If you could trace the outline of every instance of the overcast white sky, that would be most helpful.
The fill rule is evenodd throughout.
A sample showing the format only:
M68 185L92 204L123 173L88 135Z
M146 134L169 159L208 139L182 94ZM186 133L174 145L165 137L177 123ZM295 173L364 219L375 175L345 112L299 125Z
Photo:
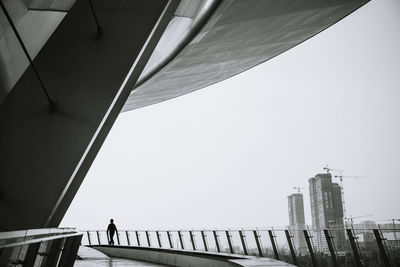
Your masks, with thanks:
M381 219L400 218L400 0L373 0L359 10L322 33L281 55L244 73L199 91L159 104L121 114L117 120L62 222L62 226L76 226L82 229L104 229L112 217L120 229L242 227L288 225L287 196L294 191L292 187L298 185L307 187L309 178L320 172L325 165L345 170L344 175L368 176L364 180L349 179L344 181L346 206L349 214L354 216L373 215L362 219ZM306 221L311 224L308 188L304 189Z

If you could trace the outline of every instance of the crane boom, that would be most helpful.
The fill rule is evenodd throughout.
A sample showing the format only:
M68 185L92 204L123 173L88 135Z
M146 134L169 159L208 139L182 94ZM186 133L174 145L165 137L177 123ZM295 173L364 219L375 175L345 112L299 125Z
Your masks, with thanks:
M340 186L342 198L343 214L343 215L345 219L345 226L347 227L346 223L349 218L346 217L346 211L344 195L343 178L363 179L367 177L361 176L347 176L340 173L340 175L336 175L333 177L338 178L339 178L340 182ZM353 218L351 218L351 225L353 222Z
M300 190L305 188L306 187L294 186L293 189L298 191L296 192L299 193L300 193Z
M362 176L353 176L339 175L335 175L336 178L340 178L340 179L345 178L349 178L360 179L364 179L368 177Z
M329 168L328 164L327 166L323 168L323 169L327 171L327 173L331 173L329 172L334 171L341 173L343 172L343 170L337 169Z

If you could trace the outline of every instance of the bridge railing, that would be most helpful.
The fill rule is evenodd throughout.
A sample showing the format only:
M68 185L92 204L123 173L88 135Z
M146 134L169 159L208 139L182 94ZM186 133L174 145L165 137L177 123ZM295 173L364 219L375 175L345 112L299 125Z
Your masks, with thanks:
M0 232L0 266L55 266L72 267L76 258L77 252L81 242L82 234L71 228L48 228L44 229L33 229L17 231Z
M400 242L393 238L397 234L400 238L400 230L382 229L360 229L333 227L329 229L252 228L234 229L196 229L174 230L120 230L114 237L115 245L176 249L181 250L204 251L248 255L273 258L300 266L363 266L367 265L382 266L400 266ZM109 245L109 238L105 230L87 230L82 232L84 237L82 241L83 245Z

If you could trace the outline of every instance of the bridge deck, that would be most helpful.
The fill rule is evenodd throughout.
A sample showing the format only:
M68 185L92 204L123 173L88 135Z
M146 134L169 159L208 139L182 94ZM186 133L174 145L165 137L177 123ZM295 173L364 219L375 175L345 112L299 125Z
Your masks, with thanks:
M152 263L136 260L125 259L115 258L111 258L99 251L88 247L81 246L78 252L78 257L81 258L75 261L74 267L100 267L105 266L110 267L108 266L119 267L128 267L132 266L139 267L162 267L167 265L163 265Z

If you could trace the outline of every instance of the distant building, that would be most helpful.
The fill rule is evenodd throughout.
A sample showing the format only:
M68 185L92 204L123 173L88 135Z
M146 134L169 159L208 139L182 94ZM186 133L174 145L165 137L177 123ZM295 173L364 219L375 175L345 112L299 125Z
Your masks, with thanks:
M330 229L334 239L335 245L338 251L344 250L346 241L345 236L344 221L341 189L338 183L332 183L332 177L330 173L325 173L323 174L318 174L314 177L309 179L309 188L311 208L312 222L314 233L314 243L320 251L328 251L327 243L322 229Z
M305 229L305 220L304 209L303 194L299 193L295 193L288 196L288 203L289 221L289 225L292 231L294 238L294 244L297 249L300 253L305 253L307 250L306 242L302 230Z
M367 220L368 221L363 221L359 223L355 224L352 225L352 228L358 233L362 233L361 237L358 241L359 243L363 243L374 242L375 240L374 234L373 233L373 229L378 229L378 227L375 221Z
M360 244L367 244L372 242L376 242L375 237L373 233L373 229L379 229L385 240L386 245L391 248L400 248L400 239L399 241L400 233L400 224L396 223L390 223L376 224L375 221L367 220L368 221L363 221L359 223L354 223L352 226L355 231L359 234L360 239L358 240Z

